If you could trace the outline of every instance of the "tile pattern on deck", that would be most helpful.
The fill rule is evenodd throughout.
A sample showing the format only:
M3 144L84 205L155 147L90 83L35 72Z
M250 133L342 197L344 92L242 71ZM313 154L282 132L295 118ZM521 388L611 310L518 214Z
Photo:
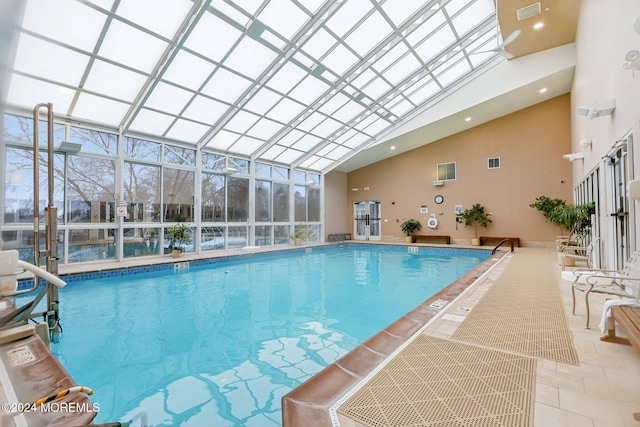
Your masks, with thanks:
M578 365L578 358L568 326L554 272L549 269L540 269L527 276L525 284L522 275L528 265L547 261L546 253L534 252L528 257L513 256L508 266L452 335L452 339L475 344L574 365ZM543 257L536 261L535 257Z
M364 386L343 404L338 412L353 419L359 424L370 427L417 426L475 426L479 427L500 426L532 426L534 405L535 359L514 354L432 337L421 334L405 348Z

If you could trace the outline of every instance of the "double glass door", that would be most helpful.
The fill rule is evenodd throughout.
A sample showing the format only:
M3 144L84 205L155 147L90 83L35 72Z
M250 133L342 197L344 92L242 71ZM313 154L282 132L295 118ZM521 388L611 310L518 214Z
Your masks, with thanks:
M380 223L381 218L380 209L380 201L359 201L354 203L354 240L380 240L381 236Z

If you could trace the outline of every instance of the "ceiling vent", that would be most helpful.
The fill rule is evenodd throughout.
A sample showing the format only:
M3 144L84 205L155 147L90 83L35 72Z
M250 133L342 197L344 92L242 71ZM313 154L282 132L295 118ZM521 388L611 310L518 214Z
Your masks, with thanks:
M519 21L523 20L541 13L541 6L540 2L537 2L519 9L517 11L517 17Z

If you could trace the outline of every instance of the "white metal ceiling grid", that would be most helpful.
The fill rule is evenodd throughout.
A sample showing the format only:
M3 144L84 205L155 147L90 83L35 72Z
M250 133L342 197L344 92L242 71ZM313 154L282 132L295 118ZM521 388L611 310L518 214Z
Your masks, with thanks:
M220 0L28 0L7 102L23 109L43 101L42 97L53 102L57 113L110 126L132 135L169 138L175 141L308 169L327 171L451 88L478 73L496 54L479 52L499 43L493 0L326 0L246 0L233 2Z

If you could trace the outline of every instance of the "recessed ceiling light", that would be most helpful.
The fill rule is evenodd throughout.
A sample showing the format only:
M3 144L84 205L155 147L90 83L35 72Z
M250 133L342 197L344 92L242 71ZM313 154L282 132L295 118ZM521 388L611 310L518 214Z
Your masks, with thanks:
M467 122L471 120L471 117L466 117L468 118L465 118L466 123Z
M540 22L538 23L537 23L532 27L536 30L537 30L543 27L544 25L544 23Z
M395 150L396 148L397 147L393 145L389 148L392 150Z
M547 90L547 88L543 88L539 90L539 94L540 92L541 94L546 92Z

